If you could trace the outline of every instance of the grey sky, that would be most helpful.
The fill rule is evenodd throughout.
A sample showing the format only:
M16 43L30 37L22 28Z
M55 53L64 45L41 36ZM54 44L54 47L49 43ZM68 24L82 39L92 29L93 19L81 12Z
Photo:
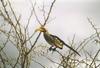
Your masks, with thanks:
M100 6L100 1L98 0L57 0L54 7L53 8L52 15L51 13L51 18L56 18L53 21L46 26L48 28L49 32L53 33L60 36L66 40L65 38L70 37L68 36L73 36L73 34L77 34L76 35L83 38L86 37L91 34L92 30L91 31L91 26L89 24L87 20L87 17L92 18L92 19L94 23L98 23L100 22L99 17L100 19L100 13L99 15L100 9L99 10ZM30 11L31 7L30 2L27 0L16 0L18 1L13 0L13 2L16 8L15 7L16 12L22 15L22 19L25 21L29 16ZM36 0L38 6L41 7L43 5L43 1L44 1L44 2L47 8L49 4L50 5L51 0L42 0ZM31 18L33 18L31 21L32 23L31 26L29 27L33 29L34 26L32 25L37 24L32 22L35 22L34 19L33 21L34 17ZM39 14L38 16L41 16L38 12L37 14ZM25 24L25 22L22 23ZM34 30L29 30L32 31Z
M100 27L100 18L99 20L100 16L100 1L98 0L57 0L53 8L53 10L50 18L54 18L54 20L50 22L50 23L46 25L46 27L49 31L49 32L58 36L65 41L68 42L68 39L70 39L70 41L75 33L77 39L80 40L89 36L94 32L92 28L91 30L91 26L88 22L87 17L92 18L91 20L99 27ZM25 25L27 21L27 17L28 18L30 13L31 7L29 0L11 0L11 2L13 6L13 7L17 14L22 15L21 18L23 19L21 20L23 25ZM34 28L38 28L36 27L40 25L36 23L35 24L36 20L34 20L35 17L33 16L31 20L29 27L30 25L29 30L31 34L34 30ZM48 8L49 4L50 6L51 0L36 0L37 4L37 5L41 7L43 5L43 1L46 1L44 2L46 7ZM40 12L37 12L38 16L42 16ZM39 43L43 42L43 39L41 42L41 37L39 41Z
M94 33L93 29L92 29L90 24L88 22L87 17L91 18L91 19L95 24L96 25L98 26L96 27L100 27L100 18L99 20L100 16L100 0L56 0L56 2L53 8L52 13L50 19L53 18L54 18L54 20L50 22L50 23L46 25L46 27L50 33L51 33L58 36L66 42L68 42L69 38L70 39L70 41L75 33L76 37L78 40L79 42L82 39L87 37ZM13 7L17 14L18 12L18 14L23 16L21 16L22 20L22 24L25 25L29 16L31 8L31 6L29 0L11 0ZM37 6L40 8L42 7L43 3L45 4L45 8L49 8L50 3L51 5L51 0L36 0ZM34 15L31 19L31 24L30 22L29 29L30 33L32 33L36 27L40 25L38 23L37 25ZM37 11L37 14L39 18L42 21L40 22L44 22L42 20L42 16L41 12ZM39 43L43 42L43 40L42 42L40 37ZM32 2L35 1L35 0L32 0Z

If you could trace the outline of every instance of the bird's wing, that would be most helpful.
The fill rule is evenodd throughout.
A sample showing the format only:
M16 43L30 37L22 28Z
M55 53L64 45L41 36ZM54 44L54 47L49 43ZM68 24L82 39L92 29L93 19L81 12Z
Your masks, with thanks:
M60 43L66 46L70 49L76 53L80 56L80 54L78 52L68 45L62 40L58 37L54 35L50 35L53 37L54 37L59 40Z
M54 35L50 35L55 38L59 43L64 44L64 41L63 41L58 37Z
M56 47L60 48L61 50L63 48L63 44L60 39L56 36L55 35L51 35L52 38L53 36L53 41Z

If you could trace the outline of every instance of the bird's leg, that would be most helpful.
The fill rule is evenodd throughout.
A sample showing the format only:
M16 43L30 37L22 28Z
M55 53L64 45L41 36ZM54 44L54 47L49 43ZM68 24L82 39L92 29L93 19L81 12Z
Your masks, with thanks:
M52 51L56 51L56 47L52 46L48 49L51 51L52 49Z
M56 51L56 47L51 50Z
M54 49L51 48L53 47L52 45L49 49L50 51Z

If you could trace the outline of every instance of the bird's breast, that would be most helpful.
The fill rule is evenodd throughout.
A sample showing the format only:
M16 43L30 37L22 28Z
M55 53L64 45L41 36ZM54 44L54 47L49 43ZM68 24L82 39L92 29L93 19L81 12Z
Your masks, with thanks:
M53 43L54 40L53 37L49 36L51 35L49 34L44 33L44 37L47 42L51 45L55 45Z

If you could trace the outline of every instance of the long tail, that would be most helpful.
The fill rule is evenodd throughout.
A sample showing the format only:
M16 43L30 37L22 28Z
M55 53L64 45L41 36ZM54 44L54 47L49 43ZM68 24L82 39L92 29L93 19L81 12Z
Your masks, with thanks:
M71 47L65 43L63 44L68 47L70 49L76 53L80 56L81 56L78 52Z

